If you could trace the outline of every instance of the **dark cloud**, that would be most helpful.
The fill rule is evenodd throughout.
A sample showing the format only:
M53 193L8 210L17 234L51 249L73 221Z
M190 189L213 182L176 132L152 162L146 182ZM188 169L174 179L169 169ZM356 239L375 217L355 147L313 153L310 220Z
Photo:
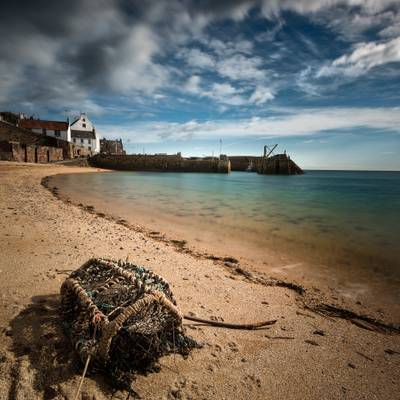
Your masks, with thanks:
M395 23L398 16L398 1L381 0L379 7L371 0L362 1L284 0L208 0L204 1L186 0L140 0L70 0L66 3L52 0L2 0L0 16L0 36L2 40L0 66L0 106L9 108L50 107L85 108L99 109L93 101L96 96L113 93L122 94L142 93L147 94L172 85L179 72L169 61L180 48L203 33L205 27L212 22L225 19L239 20L245 18L254 7L267 18L275 18L283 11L293 11L326 21L332 9L325 4L345 6L350 3L358 5L358 14L341 12L339 20L331 19L332 29L341 30L346 34L342 20L349 24L349 19L345 15L360 15L364 17L352 25L358 33L374 24L373 17L380 16L380 23L390 21ZM348 36L353 33L347 25ZM390 14L382 14L390 8Z

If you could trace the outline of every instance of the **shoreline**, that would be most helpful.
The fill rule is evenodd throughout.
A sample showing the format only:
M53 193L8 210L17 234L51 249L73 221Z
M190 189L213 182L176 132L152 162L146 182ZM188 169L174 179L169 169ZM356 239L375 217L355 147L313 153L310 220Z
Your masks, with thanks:
M386 332L400 333L400 324L396 318L393 323L383 321L380 314L373 311L371 307L367 307L367 310L357 310L357 305L362 305L358 302L342 298L340 303L335 295L329 292L329 288L324 288L325 293L321 297L321 287L315 290L315 286L298 282L294 279L281 279L269 276L265 271L261 272L247 262L243 262L241 257L236 258L235 256L204 251L195 247L193 243L189 243L184 239L173 239L166 234L158 231L154 231L143 225L130 223L124 219L99 211L93 205L77 204L70 200L61 196L58 188L50 185L53 175L43 177L40 184L50 191L57 200L80 208L88 213L125 227L130 230L143 234L150 239L172 246L175 251L186 254L198 259L211 260L214 264L224 268L230 275L239 276L246 281L261 285L282 287L295 291L296 299L301 308L325 315L349 320L362 328ZM105 169L98 172L111 172ZM318 282L311 282L314 285Z
M361 247L352 255L347 252L335 253L340 249L330 242L320 248L321 242L307 242L296 236L297 242L288 239L292 236L283 231L271 241L258 242L257 237L250 236L256 242L251 242L247 234L243 242L243 232L227 233L231 227L224 225L209 226L209 221L202 222L195 218L182 219L150 210L138 208L134 212L125 210L126 204L120 200L109 205L97 192L90 198L90 189L83 195L75 190L65 190L64 181L54 175L46 179L46 185L58 199L82 208L92 213L113 221L119 221L124 225L157 240L168 243L181 251L200 258L209 258L224 265L224 261L228 261L227 267L233 270L237 267L260 276L293 282L308 287L318 287L330 298L348 298L347 308L360 302L365 306L364 313L384 309L390 314L391 321L397 323L400 319L400 299L398 295L398 279L394 273L378 267L384 263L384 253L380 259L372 259L371 255L361 253ZM239 265L229 262L230 259L235 259ZM310 246L319 248L312 252Z
M199 317L223 319L227 322L250 322L265 317L278 317L278 325L267 331L236 332L187 324L188 333L204 344L204 349L196 350L188 360L168 356L161 361L161 373L137 377L134 387L146 399L174 398L215 399L235 397L239 399L254 398L320 398L330 392L333 399L346 394L347 398L394 398L400 389L395 370L399 367L400 336L396 327L379 321L387 318L355 303L350 314L345 299L335 301L318 287L296 285L290 280L274 280L248 269L237 260L195 253L182 242L172 240L113 219L96 211L61 201L39 183L46 177L55 173L96 172L92 169L48 165L42 166L0 162L2 232L3 242L0 249L4 255L0 287L2 294L0 365L0 393L35 399L45 398L46 386L50 386L55 399L69 398L78 380L79 366L70 354L58 329L56 304L60 285L68 270L77 268L92 255L125 259L129 253L132 261L150 268L170 281L180 308ZM101 377L94 375L85 381L85 393L98 399L109 398L110 389ZM50 367L57 372L57 378L46 365L47 355L64 358L64 364L53 360ZM12 370L14 377L11 381L7 378ZM226 382L236 382L227 387Z

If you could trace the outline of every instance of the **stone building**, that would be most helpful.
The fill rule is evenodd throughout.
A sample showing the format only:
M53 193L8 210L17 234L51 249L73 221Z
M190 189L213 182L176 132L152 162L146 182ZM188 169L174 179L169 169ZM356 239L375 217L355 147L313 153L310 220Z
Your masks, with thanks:
M100 152L103 153L113 155L124 155L125 153L123 146L122 139L116 140L108 140L104 138L100 140Z
M29 118L25 118L23 114L18 122L18 126L22 128L38 134L43 134L47 136L53 137L71 142L71 129L70 125L68 121L52 121Z
M87 157L93 155L87 148L76 145L74 143L55 136L50 136L42 132L38 133L37 128L33 129L26 129L6 121L0 119L0 140L1 144L0 149L0 159L14 161L39 162L44 162L47 158L47 162L60 161L60 154L62 154L62 159L65 160L81 157ZM44 157L42 150L46 153L49 149L48 157ZM57 151L52 150L56 147ZM35 153L34 157L31 155ZM61 153L57 150L60 149Z
M85 113L81 113L71 124L67 121L53 121L30 118L26 118L24 114L21 114L17 125L21 128L28 130L34 133L49 136L69 142L81 148L79 155L92 155L100 152L100 137L93 124L88 118Z

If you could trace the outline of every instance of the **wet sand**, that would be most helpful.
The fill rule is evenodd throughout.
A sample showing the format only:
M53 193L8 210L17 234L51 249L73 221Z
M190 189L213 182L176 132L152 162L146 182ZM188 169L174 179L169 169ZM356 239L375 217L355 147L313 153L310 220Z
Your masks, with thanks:
M271 329L252 331L237 331L185 323L189 334L204 345L186 360L177 355L162 358L160 373L137 377L133 386L143 399L305 399L360 399L396 399L400 390L400 337L398 328L392 326L398 321L397 306L375 298L368 302L356 300L338 291L334 279L323 284L322 279L315 279L302 263L286 255L271 254L271 265L261 272L249 264L208 254L138 225L116 220L95 210L71 204L57 198L57 191L52 192L41 185L43 177L60 173L97 172L93 169L58 166L20 164L0 162L0 255L0 399L72 399L82 370L61 330L58 310L60 285L69 271L78 267L92 256L126 259L154 270L170 282L179 306L185 314L192 312L198 317L222 319L226 321L243 323L267 319L279 319ZM126 399L128 394L120 391L115 393L102 376L94 375L85 380L82 399Z

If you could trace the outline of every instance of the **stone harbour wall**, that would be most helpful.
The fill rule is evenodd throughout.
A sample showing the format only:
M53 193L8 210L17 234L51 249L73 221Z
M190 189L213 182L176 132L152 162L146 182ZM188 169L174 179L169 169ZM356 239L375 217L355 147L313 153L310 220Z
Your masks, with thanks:
M115 155L97 154L89 159L90 165L97 167L116 170L139 171L181 172L196 172L219 173L230 173L230 161L227 159L220 160L216 158L206 159L188 158L184 158L179 155Z
M266 158L261 158L259 162L257 163L256 168L257 173L262 174L268 174L291 175L298 175L304 173L302 169L286 154L279 154Z
M229 156L229 160L231 161L231 170L234 171L246 171L250 164L252 163L255 169L256 164L262 159L262 157L256 156Z

